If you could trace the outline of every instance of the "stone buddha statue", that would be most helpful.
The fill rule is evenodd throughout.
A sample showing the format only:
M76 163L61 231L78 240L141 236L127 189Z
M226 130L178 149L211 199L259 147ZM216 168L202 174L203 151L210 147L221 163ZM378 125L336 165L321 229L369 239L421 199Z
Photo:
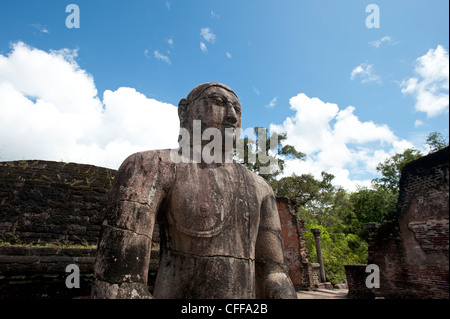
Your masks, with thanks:
M221 298L296 298L296 294L284 263L284 255L280 222L273 191L264 179L241 165L232 161L232 150L238 140L241 127L241 105L234 91L221 83L206 83L196 87L179 103L180 137L178 150L153 150L134 154L128 157L119 168L108 196L107 210L96 257L92 298ZM147 286L147 276L151 251L152 233L156 220L160 228L160 262L153 293L149 293ZM207 148L212 142L204 137L206 133L215 139L214 148Z

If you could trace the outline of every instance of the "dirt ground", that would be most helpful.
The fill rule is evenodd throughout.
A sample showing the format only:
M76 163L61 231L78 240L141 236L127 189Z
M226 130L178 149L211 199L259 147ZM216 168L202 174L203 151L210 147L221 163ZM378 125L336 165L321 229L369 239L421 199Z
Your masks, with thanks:
M317 290L307 291L297 291L298 300L299 299L348 299L348 290L346 289L327 290L325 289L315 289Z

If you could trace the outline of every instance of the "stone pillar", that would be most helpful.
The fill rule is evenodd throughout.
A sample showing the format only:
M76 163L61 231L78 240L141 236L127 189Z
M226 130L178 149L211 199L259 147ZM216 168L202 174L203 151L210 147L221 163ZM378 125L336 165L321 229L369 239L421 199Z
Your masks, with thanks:
M321 253L320 237L321 229L319 228L318 228L311 229L312 234L313 233L315 240L316 249L318 262L320 265L320 278L322 283L325 283L326 281L325 271L323 262L322 251Z

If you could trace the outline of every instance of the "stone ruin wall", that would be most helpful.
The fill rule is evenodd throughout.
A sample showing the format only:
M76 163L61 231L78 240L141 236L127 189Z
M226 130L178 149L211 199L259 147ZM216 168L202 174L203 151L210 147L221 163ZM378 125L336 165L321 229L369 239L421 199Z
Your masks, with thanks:
M0 162L0 242L9 244L0 246L0 298L69 298L88 295L93 275L93 266L96 251L95 247L101 227L106 200L105 196L110 187L115 174L114 170L89 165L35 160L37 161L26 161ZM66 276L65 267L70 264L77 264L80 269L80 289L64 289ZM63 248L69 245L82 245L90 248ZM44 247L50 243L57 247ZM23 246L24 244L35 245L40 247Z
M73 298L89 296L92 279L96 248L105 212L106 196L117 171L84 164L43 161L27 161L0 162L0 241L15 244L0 246L0 298ZM290 275L297 289L309 289L314 286L312 264L308 263L304 234L303 222L297 218L295 209L287 199L278 197L277 201L285 246L285 253ZM152 291L158 267L159 257L159 230L157 225L154 230L152 256L149 268L149 290ZM64 268L69 264L77 264L80 268L81 289L66 289L65 284L66 273ZM48 243L55 243L59 247L24 247L19 244L37 244L44 246ZM86 248L63 248L68 245L90 245Z
M398 299L409 298L432 299L449 299L449 147L431 154L406 165L401 174L400 189L397 207L398 218L394 221L383 223L372 238L369 248L368 264L378 264L380 270L380 288L372 290L378 296Z
M318 278L314 279L313 265L308 260L308 256L304 232L305 230L303 220L299 219L296 213L297 209L292 204L288 198L277 198L277 207L280 217L284 247L285 257L289 275L296 289L309 289L318 283Z
M0 240L15 243L47 243L72 244L96 245L99 231L103 218L106 196L115 174L115 170L82 164L45 161L14 161L12 162L0 162Z

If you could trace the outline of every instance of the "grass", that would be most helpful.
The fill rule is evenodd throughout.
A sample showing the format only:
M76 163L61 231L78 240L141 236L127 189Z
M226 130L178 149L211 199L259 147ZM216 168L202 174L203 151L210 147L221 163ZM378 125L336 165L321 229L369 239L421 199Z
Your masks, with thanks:
M46 248L73 248L92 249L96 249L98 245L81 244L77 244L57 243L58 242L52 243L22 243L20 242L12 243L4 241L0 241L0 247L25 247Z

